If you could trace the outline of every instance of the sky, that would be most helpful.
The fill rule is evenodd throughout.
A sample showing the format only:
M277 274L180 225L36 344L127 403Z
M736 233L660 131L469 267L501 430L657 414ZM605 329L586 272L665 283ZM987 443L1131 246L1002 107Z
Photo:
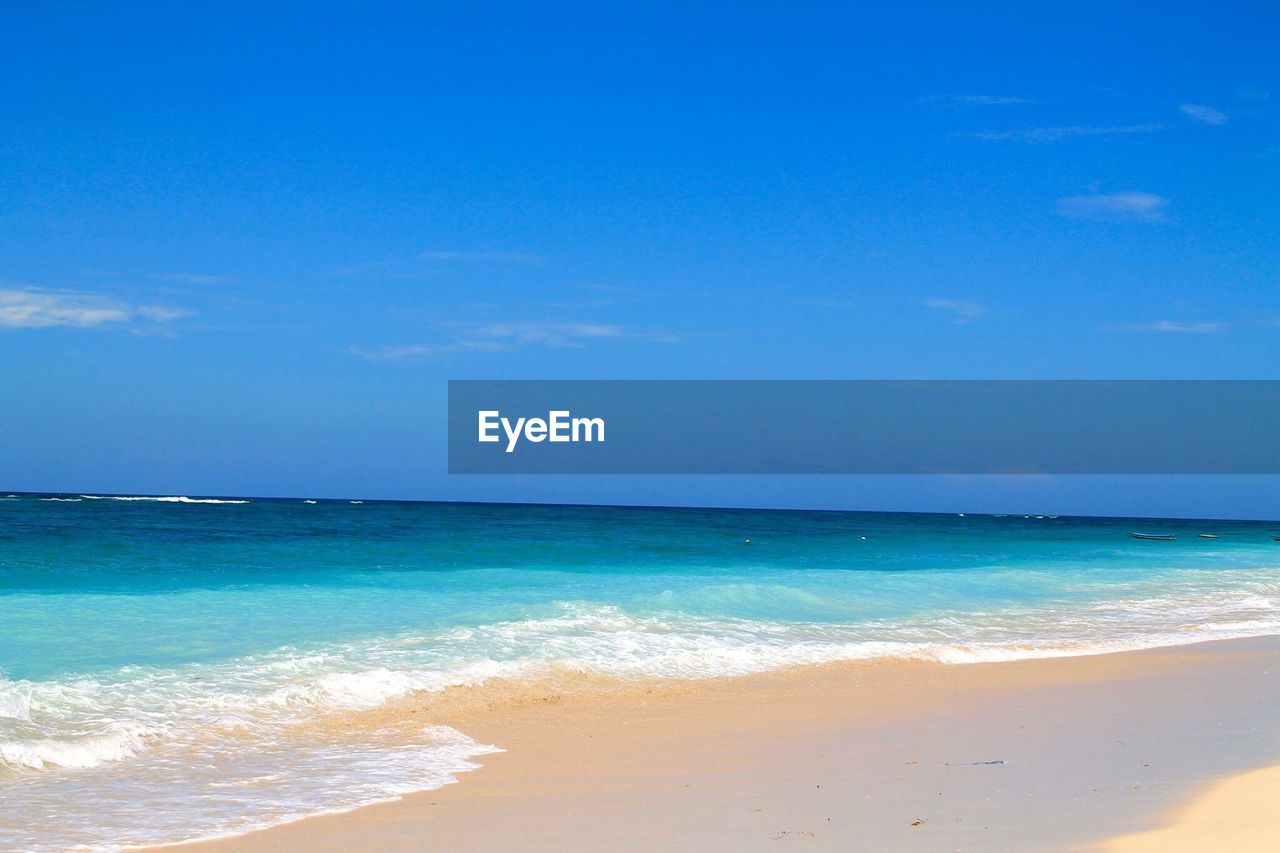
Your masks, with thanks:
M7 2L0 45L0 490L1016 511L1280 517L1277 478L570 478L449 477L445 471L445 382L465 378L1280 378L1280 61L1274 48L1280 9L1267 3L1079 3L1057 9L1020 3L441 4Z

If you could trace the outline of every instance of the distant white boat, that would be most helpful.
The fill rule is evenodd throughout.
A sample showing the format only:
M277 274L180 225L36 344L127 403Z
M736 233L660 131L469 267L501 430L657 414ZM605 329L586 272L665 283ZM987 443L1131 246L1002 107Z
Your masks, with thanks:
M315 504L318 502L315 500L308 499L303 501L303 503L308 504Z
M1204 533L1197 533L1198 538L1211 539L1216 539L1220 538L1220 534Z
M1131 532L1131 536L1136 539L1145 540L1173 541L1177 538L1174 534L1146 534L1134 532Z

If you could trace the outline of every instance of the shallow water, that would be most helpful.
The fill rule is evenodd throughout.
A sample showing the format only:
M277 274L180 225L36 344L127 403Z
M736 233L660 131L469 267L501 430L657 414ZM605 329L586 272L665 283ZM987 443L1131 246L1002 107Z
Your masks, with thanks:
M1268 523L721 510L510 506L183 497L126 500L100 496L22 495L0 501L0 847L27 849L151 842L234 832L446 784L489 747L448 728L423 726L348 735L312 723L354 709L371 708L411 692L568 669L621 678L724 676L811 662L892 655L958 662L1083 653L1274 633L1280 628L1280 526ZM1129 531L1178 534L1175 542L1134 541Z

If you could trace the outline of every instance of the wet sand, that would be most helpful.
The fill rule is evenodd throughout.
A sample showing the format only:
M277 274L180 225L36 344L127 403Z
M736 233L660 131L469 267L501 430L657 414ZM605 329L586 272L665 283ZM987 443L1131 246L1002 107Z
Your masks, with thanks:
M1170 850L1170 836L1137 835L1169 827L1193 849L1275 849L1265 821L1244 819L1263 800L1259 785L1280 783L1280 773L1227 778L1280 763L1280 637L1093 656L967 665L882 661L808 667L743 678L624 686L572 677L541 685L490 684L415 698L364 716L357 725L443 723L508 751L477 758L483 769L460 775L458 784L341 814L315 817L251 834L181 846L183 851L384 850L852 850Z

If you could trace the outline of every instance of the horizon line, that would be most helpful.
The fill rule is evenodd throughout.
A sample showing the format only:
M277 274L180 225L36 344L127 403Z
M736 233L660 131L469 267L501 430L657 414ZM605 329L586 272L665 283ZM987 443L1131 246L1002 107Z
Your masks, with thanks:
M5 496L129 498L186 497L194 499L208 499L268 502L308 501L342 503L356 501L367 503L513 507L548 507L602 509L701 510L733 512L770 512L984 517L1008 517L1030 519L1086 519L1164 521L1208 521L1221 522L1280 523L1280 519L1196 516L1152 516L1032 512L1006 512L943 510L911 510L730 506L686 504L673 505L638 503L630 504L546 501L507 501L350 497L318 497L302 495L252 495L199 493L187 494L165 494L124 492L0 490L0 500Z

